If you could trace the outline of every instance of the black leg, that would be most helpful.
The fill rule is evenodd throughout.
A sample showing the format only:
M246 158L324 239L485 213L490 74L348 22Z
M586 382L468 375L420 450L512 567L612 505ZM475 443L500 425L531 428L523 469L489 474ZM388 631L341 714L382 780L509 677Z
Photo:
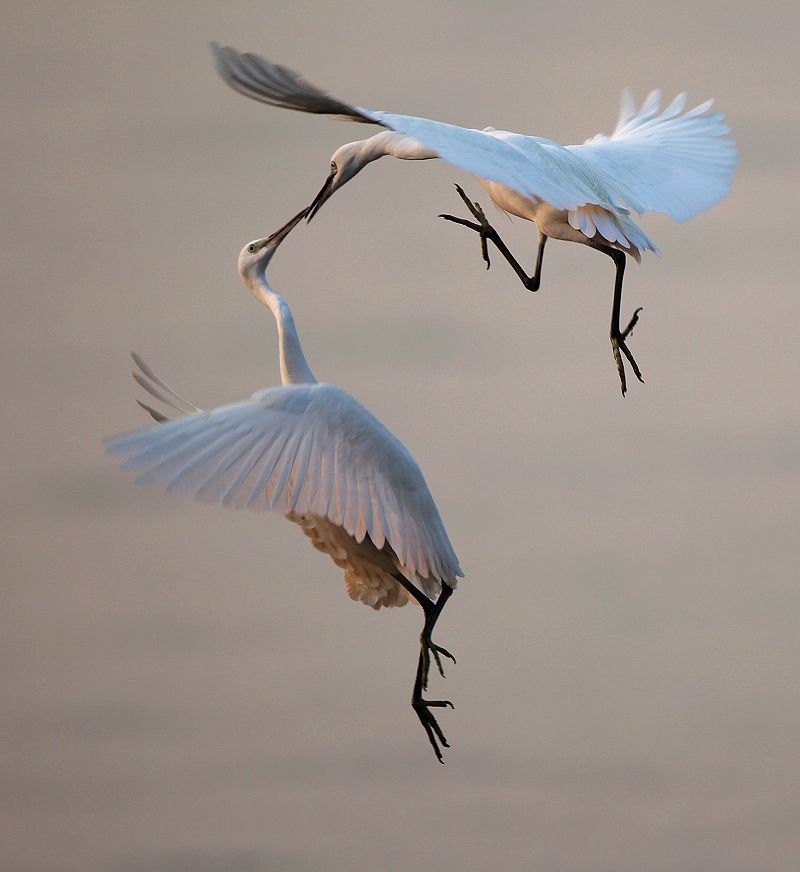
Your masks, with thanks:
M432 642L432 632L446 602L453 593L453 588L443 582L439 596L435 602L431 600L414 585L398 572L393 576L422 607L425 617L423 629L420 635L421 649L424 667L422 689L427 689L430 656L432 652L441 677L445 677L441 662L440 655L446 657L455 663L456 659L450 652Z
M621 393L625 396L627 388L625 371L621 353L627 358L638 380L643 383L643 378L639 368L625 341L632 332L639 318L641 307L637 308L624 330L620 330L620 316L623 280L626 261L626 255L620 250L605 246L598 246L598 250L602 251L612 258L616 267L616 272L610 331L610 340L621 383Z
M456 189L477 222L474 222L447 214L439 215L444 219L471 229L480 234L482 255L488 269L491 265L488 253L487 239L491 240L510 265L526 288L533 292L537 291L540 285L542 261L547 237L540 234L535 271L532 277L527 274L507 247L497 231L489 222L479 204L471 202L460 186L456 184Z
M448 700L427 700L422 697L422 692L424 685L424 674L425 670L423 654L425 646L421 646L416 676L412 696L412 705L427 735L436 756L440 763L444 763L440 745L449 749L449 744L431 709L437 707L441 708L446 707L454 708L453 703Z
M445 604L453 592L453 588L443 583L441 587L441 591L439 596L431 609L425 613L425 623L420 637L421 649L424 659L423 689L427 689L428 673L430 662L430 654L432 652L440 675L445 676L439 655L449 658L455 664L456 658L447 650L433 643L431 638L434 627Z
M439 707L455 707L449 700L428 700L423 698L422 694L427 688L431 651L440 673L444 677L440 655L447 657L455 662L455 658L445 649L433 643L430 636L446 602L452 594L453 588L446 584L442 584L440 593L435 602L430 599L398 572L393 576L422 607L425 617L424 627L420 635L420 650L414 686L412 693L412 706L420 721L439 761L444 762L440 746L450 747L431 709Z

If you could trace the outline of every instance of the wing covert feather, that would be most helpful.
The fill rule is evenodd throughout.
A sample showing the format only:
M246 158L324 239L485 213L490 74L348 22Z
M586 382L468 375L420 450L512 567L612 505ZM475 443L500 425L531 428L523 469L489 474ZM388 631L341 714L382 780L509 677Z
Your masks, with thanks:
M647 96L638 112L629 89L623 92L617 126L610 136L600 134L579 145L565 147L546 139L501 131L470 129L429 119L366 109L335 98L291 70L259 56L212 44L219 73L234 90L257 101L280 107L380 125L408 136L464 171L571 212L585 205L598 205L613 211L661 211L682 222L715 204L729 192L737 150L721 113L708 114L712 100L684 112L686 94L680 94L659 114L661 92L655 89ZM638 247L655 247L640 238Z
M430 575L444 581L462 574L438 512L419 468L403 444L348 393L327 384L278 386L256 394L248 401L192 415L106 439L109 454L124 455L123 466L138 471L141 483L160 483L204 501L231 507L325 516L359 541L368 535L377 548L388 542L406 571L423 578Z
M597 134L581 145L567 146L568 150L584 159L620 189L628 205L637 212L652 211L663 212L679 222L685 221L716 204L729 192L737 159L735 142L725 134L731 132L721 113L709 113L713 101L707 101L684 113L686 94L680 94L659 114L660 91L651 92L637 113L631 91L624 89L618 121L612 135Z
M415 140L455 166L471 174L502 184L527 196L542 199L561 209L572 209L596 200L588 199L585 185L560 172L559 168L535 142L524 151L486 131L472 129L424 118L371 110L339 100L306 80L296 72L251 53L240 53L231 47L212 44L218 71L227 84L239 93L263 103L304 112L328 115L341 120L360 121L392 129Z

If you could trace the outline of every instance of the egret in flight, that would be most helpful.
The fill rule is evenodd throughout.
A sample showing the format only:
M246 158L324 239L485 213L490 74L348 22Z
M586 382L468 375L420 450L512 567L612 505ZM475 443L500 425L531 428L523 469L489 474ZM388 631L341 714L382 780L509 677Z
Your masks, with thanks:
M134 378L150 395L183 415L173 420L145 403L139 403L160 423L106 439L109 454L125 456L122 467L139 471L138 483L158 483L201 500L233 508L278 511L300 526L315 548L328 554L343 571L348 596L375 609L405 605L411 598L421 606L425 617L411 703L439 760L443 762L441 747L450 747L431 709L451 705L449 701L424 699L431 654L443 676L441 657L455 658L431 640L433 629L462 572L436 506L417 463L402 443L353 397L335 386L317 382L306 360L288 303L269 286L265 271L279 245L306 213L305 209L272 236L250 242L241 250L238 265L241 278L257 299L271 310L277 324L281 385L257 392L248 400L202 412L171 390L136 354Z
M530 292L539 289L544 248L548 237L585 244L611 257L616 267L610 338L624 396L627 388L623 354L638 379L644 381L626 342L638 319L638 308L623 329L620 325L621 295L627 254L640 262L643 249L659 253L655 244L635 222L630 212L657 211L683 222L716 204L729 192L737 152L721 113L710 113L711 100L685 112L686 94L680 94L661 112L659 91L652 91L638 111L628 90L624 91L617 125L610 137L599 133L581 145L564 147L550 140L491 128L469 129L428 119L365 109L334 98L291 70L259 56L212 44L217 67L224 80L238 93L271 105L381 126L387 129L367 139L341 145L331 157L329 176L308 210L309 221L326 200L367 164L386 155L407 160L443 159L475 176L499 210L534 222L538 232L538 249L533 276L528 276L487 220L482 209L459 190L475 221L448 215L439 216L479 232L484 260L490 266L486 242L491 240Z

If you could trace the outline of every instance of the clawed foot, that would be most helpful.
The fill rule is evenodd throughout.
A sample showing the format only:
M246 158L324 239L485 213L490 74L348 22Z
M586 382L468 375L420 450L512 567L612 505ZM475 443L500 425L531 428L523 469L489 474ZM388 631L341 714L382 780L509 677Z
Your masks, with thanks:
M491 265L488 250L487 239L491 238L496 242L499 237L496 231L489 223L480 205L476 202L471 202L459 184L455 184L457 192L478 223L447 214L440 214L438 217L467 227L480 234L481 240L481 254L488 270Z
M427 700L422 698L421 692L427 688L431 652L441 676L444 677L440 656L449 658L455 664L455 657L447 650L433 643L430 638L430 632L424 630L420 638L420 652L416 680L412 700L412 705L427 735L439 762L444 763L440 745L446 748L450 747L436 719L431 711L432 708L455 707L450 700Z
M440 763L444 763L441 747L449 748L450 746L442 730L430 709L437 707L442 708L446 707L455 708L450 700L425 700L420 695L415 693L412 705L427 735L436 756Z
M442 678L446 677L443 668L440 656L448 658L455 664L456 659L449 651L442 647L437 645L431 641L430 636L424 630L420 637L422 665L422 690L427 689L428 683L428 676L430 664L430 656L432 652L438 671Z
M616 333L612 330L610 337L611 344L614 357L620 378L622 395L625 396L627 389L627 384L624 366L620 352L625 355L639 381L644 382L641 372L632 354L628 348L625 341L632 332L639 319L639 314L642 310L642 307L638 307L635 311L627 326L623 331Z

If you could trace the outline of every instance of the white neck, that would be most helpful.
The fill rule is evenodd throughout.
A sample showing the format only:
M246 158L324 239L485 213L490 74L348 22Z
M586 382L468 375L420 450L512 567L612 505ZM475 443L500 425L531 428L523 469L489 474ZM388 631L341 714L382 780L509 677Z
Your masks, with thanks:
M279 337L279 356L281 379L282 384L317 383L316 379L307 362L302 349L290 308L286 300L272 290L267 281L263 270L259 269L250 273L246 279L248 286L255 297L270 309L275 318Z
M438 158L438 154L430 149L424 147L418 141L395 131L387 130L379 133L362 142L362 153L366 163L386 155L405 160L424 160Z

